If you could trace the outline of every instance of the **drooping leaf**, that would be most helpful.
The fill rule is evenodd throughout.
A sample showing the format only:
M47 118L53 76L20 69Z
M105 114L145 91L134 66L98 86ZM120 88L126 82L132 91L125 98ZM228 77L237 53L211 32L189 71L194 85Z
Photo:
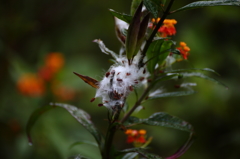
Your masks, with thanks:
M147 9L149 11L153 14L154 18L157 18L160 10L161 0L143 0L144 5Z
M33 112L28 121L26 129L27 134L29 141L30 145L32 142L30 132L33 126L39 117L44 113L49 110L54 108L59 107L66 109L77 121L91 133L94 137L98 144L98 145L102 145L102 137L92 122L90 118L89 114L82 110L74 106L73 106L66 104L57 103L53 103L48 106L45 106L40 108Z
M131 22L133 17L130 15L122 13L117 12L111 9L109 9L109 10L111 14L119 19L120 19L126 22L126 23L130 23Z
M75 72L72 72L79 77L86 83L95 88L99 88L98 83L98 81L90 77L79 74Z
M167 159L176 159L183 155L189 148L192 144L194 140L196 137L194 133L190 133L189 137L186 143L181 147L172 155L168 157L164 158Z
M185 73L181 73L182 78L191 77L196 77L208 80L220 85L225 86L223 87L228 88L226 85L221 82L216 80L216 79L210 77L199 72L188 73L184 72Z
M192 125L185 121L177 117L169 115L169 114L162 112L158 112L156 113L155 113L148 118L144 119L140 119L136 117L131 116L124 124L125 126L129 126L133 125L142 124L155 126L159 126L172 128L180 130L189 132L193 132L193 128Z
M99 146L94 142L88 141L81 140L83 141L81 141L75 142L69 146L69 150L70 149L78 145L85 144L91 145L97 147Z
M175 13L181 11L189 10L190 9L194 9L202 7L218 6L240 6L240 1L238 0L217 0L213 1L199 1L188 4L178 9L171 12L171 13Z
M191 68L189 69L182 69L172 70L168 72L171 73L169 72L173 73L186 72L190 71L188 72L200 71L204 71L214 73L214 74L219 75L217 72L212 69L208 68L202 68L204 69L196 68ZM165 73L167 73L166 71Z
M146 152L145 149L141 148L131 148L129 149L122 150L118 153L122 154L120 153L132 153L130 152L135 153L133 152L137 153L142 156L148 159L163 159L163 158L157 155L150 153Z
M153 96L149 96L147 100L151 100L161 98L171 97L186 96L191 95L197 92L195 91L189 90L191 91L178 91L174 92L160 93Z
M68 159L90 159L88 158L83 156L78 154L79 155L76 155L68 157Z
M166 73L158 77L157 78L155 81L155 83L161 82L162 81L166 81L172 79L174 79L179 76L179 73Z
M32 145L32 141L30 133L31 130L33 125L34 125L37 120L41 115L42 114L53 108L56 108L54 107L49 106L46 106L42 107L34 111L31 115L29 119L26 127L26 131L29 143L29 145Z
M128 127L139 124L144 124L154 126L160 126L172 128L188 132L190 133L189 137L186 143L178 150L172 155L170 157L166 157L166 159L175 159L179 157L186 152L193 142L195 137L195 134L192 125L185 121L177 117L175 117L163 112L157 112L159 113L155 113L148 118L144 119L140 119L136 117L130 116L129 119L124 122L124 124L127 128ZM137 151L134 147L133 149L127 149L122 151L125 152L129 152L134 151L139 153L139 151L141 152L145 150L143 149L137 149Z
M139 154L135 152L130 152L132 153L128 153L123 156L122 159L135 159L135 157Z
M189 137L186 143L178 150L172 155L170 157L166 157L166 159L175 159L179 157L186 152L193 142L195 137L193 127L187 122L177 117L175 117L163 112L157 112L159 113L155 113L148 118L144 119L140 119L136 117L131 116L124 124L127 128L128 127L139 124L144 124L154 126L160 126L172 128L188 132L190 133ZM133 149L129 149L122 151L125 152L129 152L134 151L139 153L140 152L144 151L144 149L137 149L137 151L134 147ZM148 156L151 158L152 156ZM153 156L154 157L152 158L156 157L157 156Z

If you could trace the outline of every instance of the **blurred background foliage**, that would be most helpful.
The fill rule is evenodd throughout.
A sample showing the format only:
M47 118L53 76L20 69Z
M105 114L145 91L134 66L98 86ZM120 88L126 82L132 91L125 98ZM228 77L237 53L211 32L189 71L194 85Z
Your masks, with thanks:
M35 109L52 102L63 102L75 105L89 113L98 128L105 134L107 124L106 119L107 109L97 106L98 100L90 104L90 100L95 94L95 90L87 85L71 72L73 71L100 80L104 73L110 65L108 56L101 53L97 45L91 41L100 37L110 49L118 52L120 44L115 36L113 18L108 10L110 8L120 12L129 13L130 4L129 0L45 0L0 0L0 7L0 89L0 158L7 159L30 159L55 158L62 159L73 155L80 154L97 159L99 154L98 149L90 145L78 145L71 149L68 148L74 141L87 140L94 141L93 137L65 111L61 109L56 109L43 114L32 130L33 146L28 145L25 129L28 118ZM240 109L239 105L240 101L240 28L240 9L236 7L211 7L177 13L170 16L178 21L176 27L177 33L173 40L186 42L191 49L188 61L183 61L181 66L188 67L203 68L207 67L215 70L222 76L218 77L213 76L226 84L228 89L204 80L192 79L188 81L199 83L195 89L198 93L190 96L174 98L167 98L148 102L144 105L145 109L138 114L139 117L147 117L157 111L163 111L186 120L193 125L197 133L197 139L187 153L180 158L187 159L205 159L220 158L236 159L240 157ZM18 85L20 78L26 74L33 74L37 79L41 75L40 71L46 64L48 54L57 53L62 54L63 64L51 79L44 83L42 93L32 96L21 91ZM176 151L185 141L188 134L170 129L138 126L137 129L146 129L148 136L152 136L151 151L163 156L169 155ZM123 132L118 132L115 138L116 148L132 147L125 143L126 137ZM176 1L173 8L178 8L193 1L187 0L185 1ZM54 83L58 83L66 89L55 90ZM69 94L69 90L72 95L68 99L62 96ZM135 96L131 96L131 100L135 100Z

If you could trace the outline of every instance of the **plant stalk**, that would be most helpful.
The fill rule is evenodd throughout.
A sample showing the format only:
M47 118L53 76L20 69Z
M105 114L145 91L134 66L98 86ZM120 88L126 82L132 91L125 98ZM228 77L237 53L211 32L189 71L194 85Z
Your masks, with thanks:
M116 104L117 109L114 111L113 112L110 121L109 119L109 124L106 136L104 149L103 154L103 159L111 159L112 157L111 151L112 147L113 138L117 129L119 124L117 124L122 107L123 106L117 105Z
M167 16L170 14L170 10L172 5L173 5L174 0L171 0L168 5L166 9L163 13L162 17L161 17L159 22L157 24L150 36L147 40L142 52L142 54L139 64L139 68L143 66L144 65L143 60L146 55L146 53L149 47L152 42L152 41L157 33L159 29L162 25Z
M106 136L104 149L102 158L103 157L105 159L111 159L112 157L111 150L113 139L114 136L116 131L118 128L119 124L117 124L121 110L122 107L120 106L116 106L117 108L118 109L113 112L110 122L109 120L109 124ZM171 7L174 1L175 0L170 0L170 1L165 12L163 14L160 20L151 34L146 43L142 52L142 56L139 63L139 68L140 68L144 65L143 60L150 45L152 41L157 33L163 22L168 15ZM120 123L121 123L125 122L134 111L141 103L145 98L151 89L153 85L153 84L147 87L147 88L139 99L127 114L121 119Z
M174 0L170 0L170 1L160 20L157 24L155 28L146 42L146 43L142 52L142 54L139 64L139 68L143 67L144 63L143 64L143 60L146 55L146 53L148 49L159 29L162 25L164 21L166 18L170 13L169 10L170 12L171 7L173 4ZM131 109L122 119L120 122L121 123L125 122L128 118L141 103L147 95L151 89L153 85L150 85L144 92L140 98Z

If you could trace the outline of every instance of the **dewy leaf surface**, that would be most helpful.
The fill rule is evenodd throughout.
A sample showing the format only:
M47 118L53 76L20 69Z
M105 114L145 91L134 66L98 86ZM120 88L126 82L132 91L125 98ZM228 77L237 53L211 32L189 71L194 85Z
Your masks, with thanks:
M135 125L139 124L143 124L155 126L160 126L172 128L188 132L193 132L193 128L192 125L185 121L177 117L173 116L170 115L164 112L159 112L155 113L148 118L144 119L140 119L136 117L132 117L132 116L124 123L126 127L127 126Z
M82 140L82 141L75 142L69 146L69 150L70 149L78 145L85 144L86 144L98 147L98 146L95 142L87 141Z
M191 68L189 69L178 69L169 71L169 73L173 73L182 72L190 72L203 71L210 72L215 74L219 76L219 75L215 70L208 68L201 68L203 69L199 68ZM167 71L164 73L168 73Z
M188 77L196 77L208 80L220 85L225 86L223 87L228 88L226 85L217 80L206 75L199 72L188 73L185 72L180 74L183 78Z
M180 91L172 92L160 93L153 96L149 96L147 100L149 100L161 98L172 97L185 96L190 95L196 93L196 92L191 90L189 91Z
M147 67L150 73L153 73L156 65L158 62L159 58L158 58L160 53L161 47L164 40L165 39L158 39L160 40L156 40L151 43L149 47L149 49L148 49L146 54L149 60L147 63Z
M126 23L130 23L131 22L133 17L129 15L122 13L117 12L111 9L109 9L109 10L113 16L117 17L117 18L122 20L126 22Z
M149 11L153 14L154 18L157 18L158 16L160 6L160 2L162 1L158 0L143 0L144 5L147 9ZM159 3L156 2L159 1Z
M150 153L146 152L145 149L139 148L128 148L130 149L126 149L119 152L122 153L129 153L134 152L139 154L144 157L148 159L163 159L163 158L157 155Z
M217 0L213 1L199 1L188 4L183 7L180 8L176 10L171 12L171 13L175 13L181 11L189 10L190 9L194 9L202 7L218 6L240 6L240 1L238 0Z

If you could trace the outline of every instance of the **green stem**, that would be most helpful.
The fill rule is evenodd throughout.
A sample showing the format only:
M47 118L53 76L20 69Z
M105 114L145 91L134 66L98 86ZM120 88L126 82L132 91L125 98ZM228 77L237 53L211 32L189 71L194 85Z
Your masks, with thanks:
M155 28L146 42L146 43L142 52L142 56L139 63L139 68L143 67L144 63L143 64L143 60L149 47L152 42L152 41L157 33L159 29L162 25L167 16L170 14L169 12L171 8L171 7L173 4L174 0L171 0L168 5L160 20L157 24ZM121 123L125 122L128 118L141 103L145 98L151 89L153 85L150 85L144 92L137 102L135 104L130 110L122 119L120 122Z
M142 95L135 104L126 115L122 118L120 122L121 124L125 122L128 118L134 111L142 102L146 97L151 89L152 87L152 85L150 85L150 87L149 85L145 91L144 91Z
M113 139L114 136L117 129L118 129L118 126L117 121L118 121L122 106L118 105L114 106L117 107L117 110L114 111L109 122L109 124L106 136L104 148L103 155L103 159L110 159L112 158L111 154L111 150Z
M111 154L111 150L113 139L114 136L116 131L118 128L119 124L117 124L121 110L122 107L120 106L116 106L117 108L113 114L111 118L111 121L109 121L109 124L106 136L104 148L103 153L103 158L106 159L110 159L112 158ZM175 0L170 0L170 1L165 12L164 11L163 15L158 23L150 36L147 41L142 53L142 56L139 63L139 67L141 67L145 64L143 64L143 60L150 45L152 41L157 33L159 28L160 28L163 23L163 22L169 13L171 7L174 1ZM131 109L122 119L120 122L121 123L122 123L128 119L128 118L141 103L146 97L153 86L155 84L150 84L139 99Z
M152 42L152 41L157 33L159 29L162 25L167 16L171 13L169 12L172 5L174 1L175 0L171 0L168 5L166 10L163 13L162 17L161 17L159 22L157 24L155 28L146 42L146 43L142 52L142 55L139 63L139 67L142 67L144 65L143 60L146 55L146 53L149 47Z

